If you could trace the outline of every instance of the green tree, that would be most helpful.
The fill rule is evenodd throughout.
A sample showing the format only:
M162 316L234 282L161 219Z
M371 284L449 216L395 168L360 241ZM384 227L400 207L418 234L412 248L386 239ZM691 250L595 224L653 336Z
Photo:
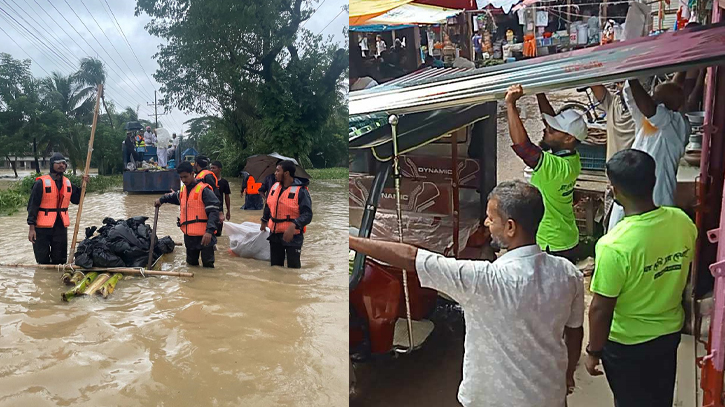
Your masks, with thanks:
M137 0L136 14L145 13L153 18L147 28L150 33L166 40L156 55L160 68L153 76L162 84L161 92L166 96L160 103L174 105L180 109L218 117L226 136L239 145L240 150L250 153L278 152L308 163L314 138L325 124L335 103L338 82L348 65L348 51L299 26L312 14L312 9L303 9L303 0L273 0L262 2L240 2L236 0L210 0L206 2L149 0Z

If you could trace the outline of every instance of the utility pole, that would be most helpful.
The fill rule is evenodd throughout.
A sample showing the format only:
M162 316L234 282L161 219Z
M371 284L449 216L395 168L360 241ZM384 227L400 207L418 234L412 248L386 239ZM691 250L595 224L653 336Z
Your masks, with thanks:
M154 94L154 103L155 121L155 127L158 128L158 122L157 103L157 92L155 89Z
M154 94L154 103L147 103L147 106L154 106L154 114L148 116L152 116L155 117L155 128L158 128L158 117L159 115L157 109L158 106L157 101L157 92L155 89ZM166 114L161 114L162 117Z

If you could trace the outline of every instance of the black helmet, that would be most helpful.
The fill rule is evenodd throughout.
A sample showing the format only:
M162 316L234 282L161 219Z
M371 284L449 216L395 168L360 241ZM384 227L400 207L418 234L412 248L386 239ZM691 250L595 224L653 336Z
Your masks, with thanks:
M54 153L49 160L50 171L51 175L54 171L54 164L57 162L66 162L67 164L65 157L60 153Z

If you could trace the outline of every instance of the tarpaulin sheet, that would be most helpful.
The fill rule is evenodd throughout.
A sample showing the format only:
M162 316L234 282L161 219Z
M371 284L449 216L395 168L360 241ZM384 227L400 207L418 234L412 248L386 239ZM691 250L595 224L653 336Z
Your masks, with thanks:
M407 3L409 3L413 0L349 0L349 25L350 27L364 24L369 19L385 13L388 11Z
M414 24L440 24L445 23L448 17L458 15L462 10L452 9L412 3L408 3L395 8L383 14L365 21L365 24L382 24L391 25Z
M416 27L415 25L386 25L377 24L373 25L350 26L349 30L355 32L381 32L397 30Z
M388 86L383 85L362 91L352 92L349 99L349 112L351 116L376 112L399 113L417 112L475 104L502 99L508 87L514 84L523 84L525 94L531 94L597 84L718 64L725 62L725 22L714 25L694 27L653 37L646 37L590 48L541 57L498 66L467 71L441 78L424 79L419 82Z

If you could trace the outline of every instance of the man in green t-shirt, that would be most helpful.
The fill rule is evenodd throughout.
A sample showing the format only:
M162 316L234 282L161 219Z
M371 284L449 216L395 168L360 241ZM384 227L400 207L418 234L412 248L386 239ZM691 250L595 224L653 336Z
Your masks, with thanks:
M616 153L606 164L607 175L612 185L615 201L624 207L625 217L596 244L595 270L590 289L594 294L589 313L589 343L587 350L586 368L591 375L603 374L597 367L601 359L617 407L672 406L676 372L677 350L684 321L684 311L682 305L683 292L686 285L697 238L697 228L684 212L675 207L656 207L652 199L656 180L654 159L646 153L638 150L628 149Z
M562 111L557 115L544 94L537 94L538 104L545 123L544 135L539 147L532 143L516 108L516 103L523 94L522 85L514 85L508 89L505 99L510 136L513 143L513 150L533 171L531 182L542 194L545 206L545 212L537 234L537 243L542 250L574 261L579 243L579 234L573 207L573 193L576 181L581 171L580 157L576 149L577 145L587 137L587 124L583 117L577 112L571 109Z

